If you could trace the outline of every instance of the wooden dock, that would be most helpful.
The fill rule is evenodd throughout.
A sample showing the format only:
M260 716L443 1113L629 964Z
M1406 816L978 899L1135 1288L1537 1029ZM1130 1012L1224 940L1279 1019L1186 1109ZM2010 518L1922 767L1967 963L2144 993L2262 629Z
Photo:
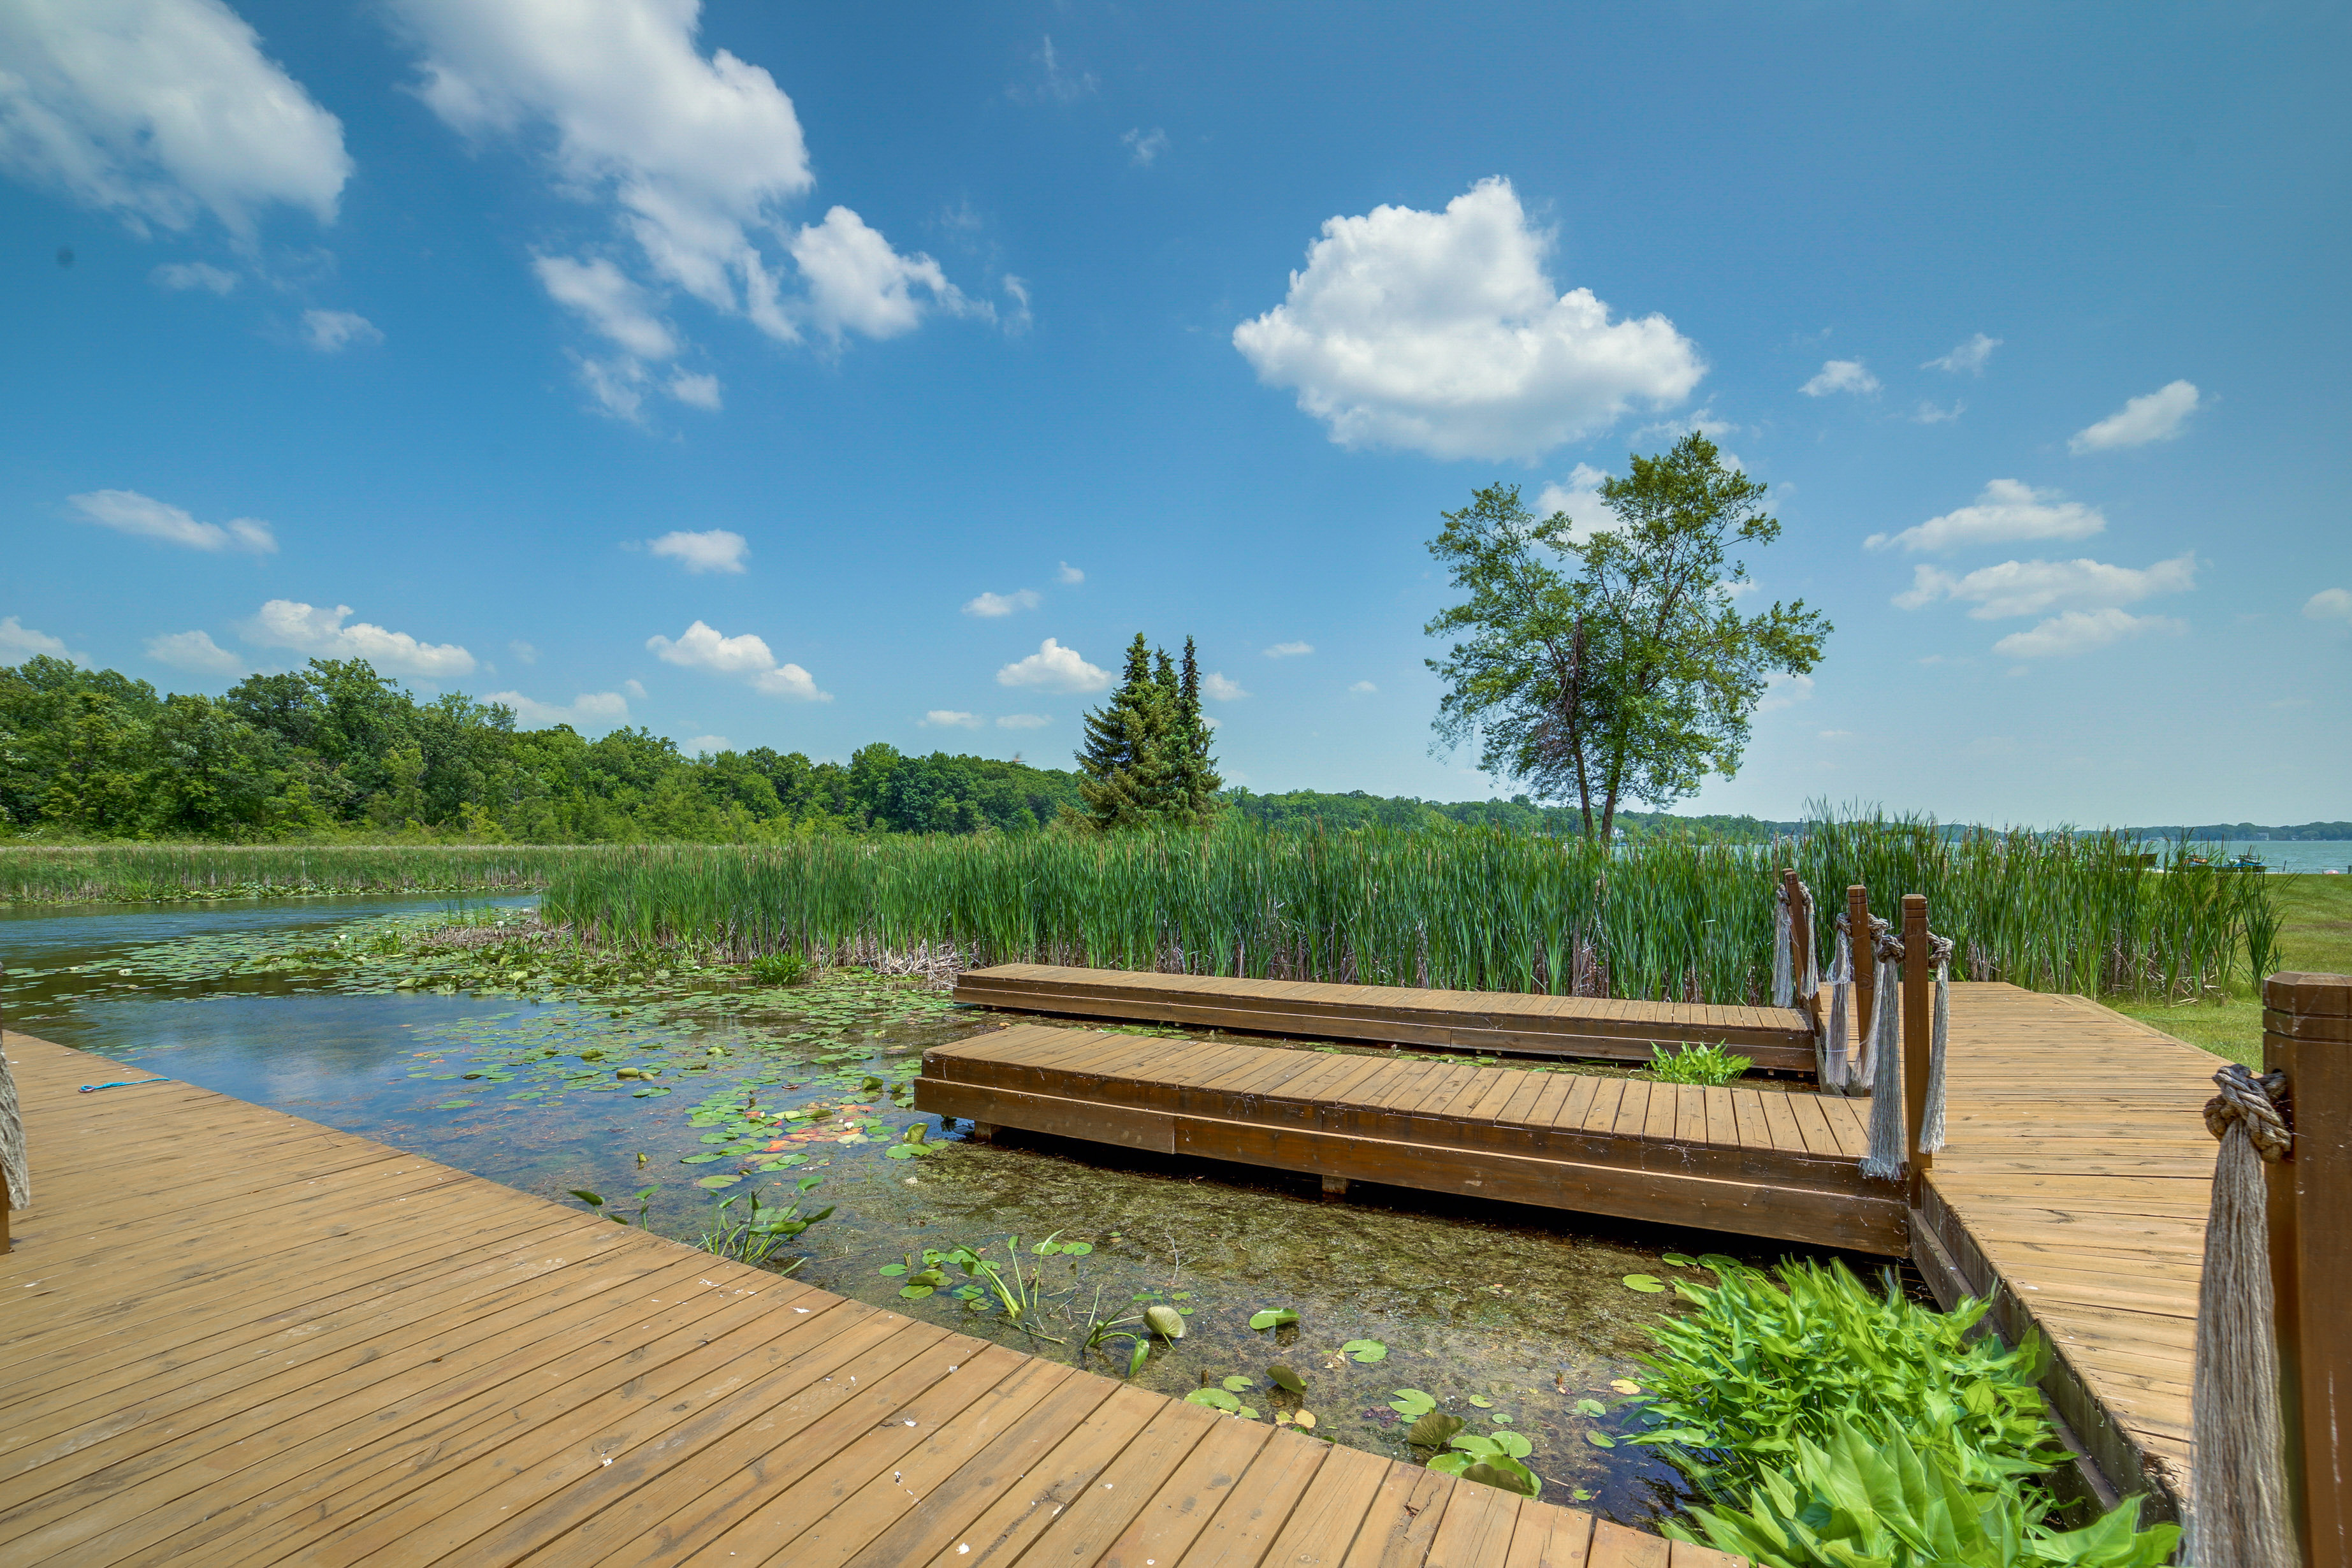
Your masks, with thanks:
M2178 1517L2186 1499L2192 1333L2215 1145L2200 1120L2218 1059L2087 1000L1989 983L1952 987L1947 1146L1921 1184L1921 1207L1911 1211L1896 1187L1859 1176L1869 1100L1738 1088L1711 1089L1507 1068L1021 1026L928 1051L917 1105L986 1123L1322 1175L1331 1184L1362 1180L1911 1258L1948 1305L1965 1293L1993 1299L1993 1321L2012 1341L2038 1327L2056 1355L2044 1389L2089 1458L2094 1489L2147 1493L2153 1517Z
M176 1082L78 1095L77 1085L141 1076L98 1058L14 1034L4 1041L25 1101L36 1201L15 1217L16 1251L0 1258L0 1562L101 1568L137 1563L740 1564L1256 1568L1730 1568L1736 1560L1380 1457L1207 1410L792 1282L319 1125Z
M1133 1019L1278 1035L1439 1047L1464 1051L1649 1061L1657 1044L1718 1044L1748 1057L1760 1068L1811 1074L1816 1066L1812 1029L1807 1016L1796 1009L1620 1000L1593 997L1318 984L1029 964L1009 964L962 973L954 990L956 1000L1003 1009L1081 1017Z
M1858 1167L1867 1145L1867 1101L1766 1089L1685 1086L1619 1078L1445 1064L1421 1058L1323 1053L1286 1047L1178 1041L1098 1031L1019 1026L927 1050L915 1094L918 1109L990 1124L1317 1174L1328 1184L1364 1181L1901 1256L1908 1247L1906 1207L1897 1184L1865 1181Z

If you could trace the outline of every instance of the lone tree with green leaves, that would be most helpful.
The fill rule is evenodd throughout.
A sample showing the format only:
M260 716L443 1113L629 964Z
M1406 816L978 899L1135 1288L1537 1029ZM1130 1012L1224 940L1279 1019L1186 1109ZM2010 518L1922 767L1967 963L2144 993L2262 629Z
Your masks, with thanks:
M1428 635L1456 639L1444 657L1425 661L1448 684L1435 725L1442 752L1475 737L1484 771L1523 783L1543 798L1578 803L1586 837L1610 837L1621 799L1636 798L1662 809L1695 793L1707 774L1734 775L1749 734L1751 718L1773 675L1805 676L1818 664L1832 624L1801 599L1743 616L1733 596L1748 570L1734 550L1771 544L1780 526L1761 509L1767 487L1723 466L1717 447L1695 431L1661 457L1632 457L1630 476L1605 480L1599 492L1614 522L1583 531L1562 511L1539 521L1521 504L1519 487L1496 485L1475 491L1470 507L1443 515L1445 527L1429 547L1466 597L1428 623Z
M1210 749L1208 729L1200 703L1200 680L1193 641L1187 637L1181 668L1138 633L1128 648L1121 683L1104 708L1086 715L1086 742L1076 756L1081 774L1077 784L1090 825L1104 829L1159 823L1197 825L1206 823L1216 810L1215 793L1222 786Z

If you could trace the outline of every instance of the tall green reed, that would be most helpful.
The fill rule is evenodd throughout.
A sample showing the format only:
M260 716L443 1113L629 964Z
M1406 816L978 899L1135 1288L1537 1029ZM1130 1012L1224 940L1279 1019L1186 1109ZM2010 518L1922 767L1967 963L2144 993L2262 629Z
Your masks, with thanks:
M1929 820L1853 816L1816 824L1800 838L1767 847L1676 837L1646 839L1609 853L1589 844L1484 828L1283 830L1231 821L1208 830L876 838L818 837L763 847L643 846L562 864L549 879L543 910L603 942L692 945L739 960L787 950L835 963L926 957L947 968L1034 962L1271 978L1745 1003L1768 994L1775 866L1794 863L1818 895L1817 952L1828 953L1847 884L1867 886L1874 910L1892 913L1905 892L1927 893L1936 931L1954 938L1961 973L2042 989L2179 995L2243 984L2274 954L2276 912L2261 878L2190 866L2177 853L2148 868L2140 846L2116 834L1948 833Z
M0 903L164 900L330 894L529 890L541 887L558 866L593 860L611 851L591 847L489 846L236 846L121 844L80 847L0 846Z

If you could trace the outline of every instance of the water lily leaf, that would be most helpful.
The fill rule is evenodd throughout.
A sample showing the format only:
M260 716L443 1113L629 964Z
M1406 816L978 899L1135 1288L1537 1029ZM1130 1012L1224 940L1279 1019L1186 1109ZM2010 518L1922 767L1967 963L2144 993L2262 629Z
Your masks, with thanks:
M1090 1254L1094 1249L1093 1244L1085 1242L1062 1243L1061 1250L1065 1255L1082 1256ZM919 1127L914 1131L920 1131Z
M908 1265L903 1262L883 1265L877 1269L877 1273L886 1277L899 1277L908 1273Z
M1241 1405L1235 1412L1243 1420L1255 1420L1260 1413L1254 1407Z
M1219 1387L1203 1387L1193 1391L1184 1396L1187 1402L1227 1412L1238 1412L1241 1404L1234 1394Z
M1182 1316L1174 1310L1164 1305L1154 1304L1146 1308L1144 1314L1145 1321L1150 1330L1171 1341L1182 1339L1187 1331Z
M898 1293L903 1299L919 1300L933 1295L937 1288L931 1285L910 1285L901 1287Z
M631 1098L655 1098L667 1096L673 1091L667 1087L655 1086L635 1090Z
M1696 1260L1686 1255L1672 1252L1662 1254L1662 1261L1673 1267L1683 1268L1695 1267Z
M893 1144L884 1151L886 1157L895 1160L906 1160L918 1157L922 1152L915 1146L904 1143Z
M1639 1394L1643 1392L1641 1386L1633 1380L1622 1377L1611 1381L1608 1386L1619 1394L1630 1396Z
M698 1178L695 1184L705 1189L717 1190L734 1184L743 1179L740 1173L713 1175Z
M1592 1446L1605 1449L1613 1448L1616 1445L1615 1440L1606 1433L1594 1429L1588 1429L1584 1435L1587 1441Z
M1473 1406L1483 1409L1491 1409L1494 1402L1481 1395L1470 1395L1468 1401Z
M1607 1407L1601 1402L1588 1397L1578 1400L1575 1406L1578 1412L1585 1415L1597 1417L1607 1415Z
M1341 1348L1342 1352L1361 1364L1373 1364L1383 1361L1388 1353L1388 1348L1383 1342L1371 1340L1359 1339L1347 1342Z
M1292 1418L1296 1425L1306 1429L1312 1430L1318 1424L1318 1417L1311 1412L1302 1409L1294 1413Z
M1275 1384L1295 1394L1303 1394L1306 1386L1304 1381L1297 1372L1287 1365L1277 1363L1268 1367L1268 1376Z
M1510 1425L1514 1418L1507 1414L1496 1412L1489 1419L1497 1426Z
M1256 1387L1255 1380L1243 1374L1233 1374L1223 1379L1223 1386L1227 1390L1237 1394Z
M1462 1479L1486 1485L1530 1498L1536 1497L1540 1489L1541 1480L1524 1467L1510 1459L1497 1458L1481 1460L1466 1467L1461 1472Z
M1435 1397L1419 1389L1406 1388L1394 1391L1395 1396L1389 1404L1391 1408L1409 1417L1417 1417L1434 1409L1436 1403Z
M1407 1432L1407 1442L1415 1446L1440 1448L1446 1447L1462 1429L1465 1424L1462 1418L1450 1415L1432 1412L1422 1415Z
M1623 1277L1622 1283L1628 1288L1642 1293L1663 1293L1666 1288L1663 1281L1653 1276L1643 1274L1634 1274Z
M1250 1329L1262 1331L1282 1326L1294 1325L1299 1321L1299 1314L1294 1310L1286 1309L1262 1310L1252 1315L1248 1321Z
M679 1163L689 1164L700 1164L717 1162L726 1157L722 1152L707 1152L683 1157Z

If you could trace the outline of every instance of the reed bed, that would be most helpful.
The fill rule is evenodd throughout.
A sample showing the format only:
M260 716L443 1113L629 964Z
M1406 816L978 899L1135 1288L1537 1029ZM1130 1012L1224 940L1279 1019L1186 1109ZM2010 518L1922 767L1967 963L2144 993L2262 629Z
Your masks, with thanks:
M559 866L589 864L612 852L604 848L488 846L234 846L123 844L80 847L15 846L0 847L0 903L60 903L102 901L158 901L291 896L530 891L543 887Z
M806 839L775 846L625 847L559 866L547 884L542 914L603 943L692 946L739 962L778 952L946 976L962 968L1020 961L1284 979L1740 1003L1769 994L1774 867L1793 863L1820 895L1818 951L1828 953L1846 885L1864 883L1876 910L1892 913L1905 892L1926 892L1937 933L1953 937L1967 976L2086 994L2192 995L2244 984L2275 960L2276 908L2261 878L2175 863L2143 866L2143 846L2115 834L1946 833L1931 822L1871 816L1823 822L1799 838L1769 847L1663 837L1605 851L1585 843L1483 828L1281 830L1232 821L1214 828L1118 834Z

